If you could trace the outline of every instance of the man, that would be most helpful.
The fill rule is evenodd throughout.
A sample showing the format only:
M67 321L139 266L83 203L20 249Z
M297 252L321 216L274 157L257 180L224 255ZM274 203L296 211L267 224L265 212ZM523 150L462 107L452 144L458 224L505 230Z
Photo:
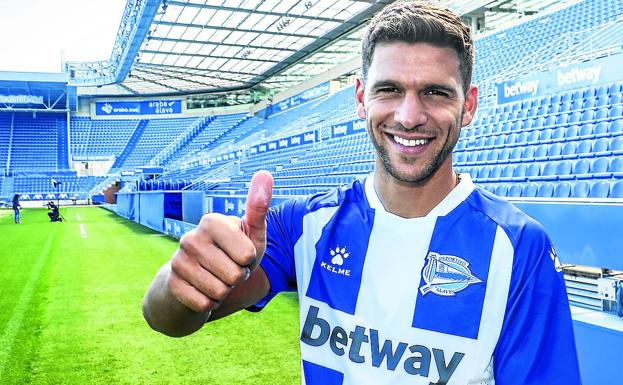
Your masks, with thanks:
M14 194L14 196L12 200L12 207L14 211L14 223L19 224L21 223L20 214L21 206L19 202L19 194Z
M571 319L562 274L556 270L554 248L541 226L510 204L473 185L468 174L454 174L451 154L462 128L470 123L477 109L477 88L470 85L474 46L468 30L452 12L423 3L403 2L389 5L373 18L363 38L363 76L355 88L358 115L367 121L367 130L376 150L374 175L324 194L286 203L268 210L272 187L271 175L260 171L253 177L247 200L247 211L243 220L214 214L205 215L197 229L184 236L170 263L161 268L147 293L143 309L146 320L155 329L171 336L182 336L198 330L205 323L242 309L259 310L279 291L298 290L300 302L302 367L304 384L419 384L574 385L580 383Z
M49 201L47 204L48 209L50 210L47 214L50 219L51 222L61 221L60 216L59 208L58 207L53 201Z

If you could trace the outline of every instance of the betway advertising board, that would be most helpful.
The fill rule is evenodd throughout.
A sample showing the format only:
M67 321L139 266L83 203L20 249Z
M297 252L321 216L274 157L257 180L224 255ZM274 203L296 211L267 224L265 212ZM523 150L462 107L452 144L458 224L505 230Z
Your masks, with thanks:
M592 61L558 68L531 76L526 76L519 79L512 79L496 84L498 97L497 102L501 104L548 95L562 91L591 86L617 81L623 79L623 74L620 70L620 64L623 59L623 54L617 54L609 57L598 59Z

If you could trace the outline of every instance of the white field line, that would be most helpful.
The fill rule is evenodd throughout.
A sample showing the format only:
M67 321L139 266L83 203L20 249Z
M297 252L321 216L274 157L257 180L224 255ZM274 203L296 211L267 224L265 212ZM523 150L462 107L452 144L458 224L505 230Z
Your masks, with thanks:
M43 247L32 269L27 282L22 291L4 332L0 337L0 378L3 378L3 372L4 372L8 357L11 352L16 337L19 331L25 314L29 307L34 291L36 285L38 281L45 262L49 259L51 244L56 231L52 230L49 234ZM53 227L54 230L59 227Z
M81 221L81 218L78 212L76 215L76 219L77 221Z
M87 234L85 229L84 224L79 224L81 237L83 238L83 239L87 237Z

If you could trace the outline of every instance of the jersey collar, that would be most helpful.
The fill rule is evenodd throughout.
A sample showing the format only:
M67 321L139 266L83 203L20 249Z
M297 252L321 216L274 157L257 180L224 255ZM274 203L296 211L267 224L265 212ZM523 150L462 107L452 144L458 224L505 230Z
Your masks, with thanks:
M430 217L445 216L467 198L471 194L475 187L472 181L469 173L461 173L461 180L459 184L436 206L431 211L426 217ZM386 213L393 216L394 214L387 212L381 202L374 188L374 183L375 173L373 172L365 179L365 193L370 207L378 212Z

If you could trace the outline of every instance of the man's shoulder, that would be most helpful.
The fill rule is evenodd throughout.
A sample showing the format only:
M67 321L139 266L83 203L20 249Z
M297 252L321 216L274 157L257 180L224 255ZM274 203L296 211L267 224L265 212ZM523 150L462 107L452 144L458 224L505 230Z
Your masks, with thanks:
M494 222L505 231L513 246L517 246L520 238L543 239L546 232L542 225L510 202L503 198L493 194L482 188L476 187L466 200L472 209L484 215Z
M338 207L348 202L355 203L366 204L363 180L357 179L349 184L335 187L328 190L304 197L299 197L288 200L277 206L271 208L272 211L291 216L301 217L324 208Z

